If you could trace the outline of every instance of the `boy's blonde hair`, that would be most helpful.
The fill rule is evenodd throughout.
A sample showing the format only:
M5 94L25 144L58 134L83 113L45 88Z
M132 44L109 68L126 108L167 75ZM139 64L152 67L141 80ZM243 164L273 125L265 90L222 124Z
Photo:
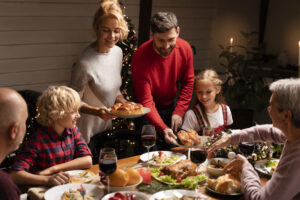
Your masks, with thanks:
M81 100L79 94L74 90L66 86L49 86L42 94L38 99L37 103L38 115L37 120L41 125L45 126L49 126L53 125L53 122L64 117L69 112L73 112L78 110L80 106L81 102Z

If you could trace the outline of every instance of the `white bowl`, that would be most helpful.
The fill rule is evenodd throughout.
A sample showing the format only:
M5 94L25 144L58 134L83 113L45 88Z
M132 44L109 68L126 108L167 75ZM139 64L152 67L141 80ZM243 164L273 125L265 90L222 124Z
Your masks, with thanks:
M118 187L110 186L110 190L111 192L124 191L130 191L135 190L136 187L141 183L142 183L143 179L142 176L140 180L137 184L124 186L122 187Z
M216 168L211 167L207 166L210 165L213 160L216 161L220 161L226 164L227 164L232 160L225 158L211 158L213 159L209 159L206 167L207 172L210 176L214 177L218 177L224 175L226 173L223 168Z
M120 193L125 194L134 194L136 195L136 199L144 200L148 200L148 197L144 194L140 192L134 191L123 191ZM101 199L103 200L110 200L108 199L114 196L116 192L112 192L114 193L110 193L106 195Z

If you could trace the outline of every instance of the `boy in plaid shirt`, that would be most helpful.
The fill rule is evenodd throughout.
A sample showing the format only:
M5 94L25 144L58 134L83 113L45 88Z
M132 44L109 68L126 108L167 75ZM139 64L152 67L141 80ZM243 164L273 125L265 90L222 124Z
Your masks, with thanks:
M11 174L14 180L17 184L44 185L48 185L48 186L65 184L69 182L69 175L64 171L90 168L92 165L91 153L85 141L82 137L76 125L76 121L80 116L78 111L81 101L77 92L69 87L63 86L49 86L39 98L37 104L39 115L37 119L38 121L43 127L39 128L35 134L26 141L21 153L17 157L15 162L13 165Z

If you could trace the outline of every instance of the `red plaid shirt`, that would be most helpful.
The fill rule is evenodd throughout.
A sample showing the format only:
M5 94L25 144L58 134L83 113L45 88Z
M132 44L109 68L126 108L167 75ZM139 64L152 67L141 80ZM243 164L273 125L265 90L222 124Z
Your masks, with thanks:
M82 137L77 127L72 129L65 129L61 136L58 135L52 127L43 127L38 129L36 133L30 139L26 141L24 147L21 152L17 157L15 162L12 167L12 170L23 171L27 171L33 173L43 170L52 166L70 161L76 158L91 155L91 153L85 141Z

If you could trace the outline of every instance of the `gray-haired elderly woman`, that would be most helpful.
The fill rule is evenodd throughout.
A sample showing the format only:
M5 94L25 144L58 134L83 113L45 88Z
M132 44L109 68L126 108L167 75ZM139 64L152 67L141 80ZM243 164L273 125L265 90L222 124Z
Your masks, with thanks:
M236 145L242 142L254 142L250 140L256 140L271 141L277 143L284 143L284 148L280 160L276 169L271 178L264 187L261 186L260 179L257 173L245 157L238 155L236 159L226 166L227 169L239 168L242 169L242 182L244 194L246 199L256 200L279 199L281 200L300 199L300 188L299 184L300 176L300 79L294 79L283 79L273 82L269 87L272 94L268 111L273 124L271 125L260 125L239 131L231 135L223 137L212 146L208 151L209 155L216 149L232 144Z

